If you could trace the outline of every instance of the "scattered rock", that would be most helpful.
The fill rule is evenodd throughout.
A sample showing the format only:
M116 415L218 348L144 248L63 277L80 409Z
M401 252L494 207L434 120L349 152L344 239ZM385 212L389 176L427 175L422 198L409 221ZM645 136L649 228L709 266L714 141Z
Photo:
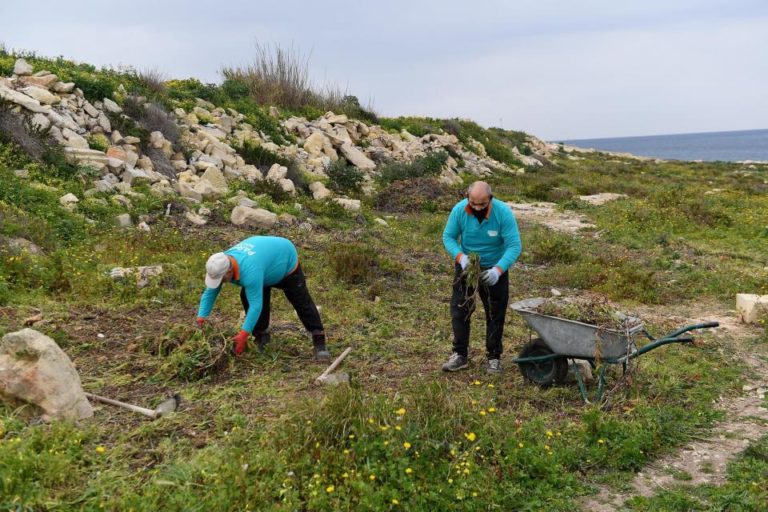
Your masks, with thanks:
M73 193L67 193L67 194L59 198L59 203L63 206L68 208L73 207L80 201Z
M629 197L625 194L611 193L599 193L599 194L579 196L579 199L593 205L598 206L602 205L608 202L620 199L623 199Z
M333 198L333 201L339 204L348 210L353 211L359 211L361 207L361 201L356 199L338 198Z
M243 206L236 206L231 213L231 222L236 225L254 227L268 229L273 227L277 222L278 218L276 214L264 209L256 209Z
M309 188L312 193L315 200L322 200L332 196L332 194L322 182L317 181L310 184Z
M27 328L20 331L6 334L0 343L0 395L4 401L30 403L34 405L43 412L43 419L47 421L54 419L75 420L92 417L93 411L82 390L80 378L70 359L52 339L35 330Z
M761 296L754 294L737 294L736 299L736 308L740 321L744 323L757 323L762 319L768 317L768 295Z
M132 222L130 214L126 213L116 216L117 225L123 228L127 228L132 226Z
M198 226L203 226L207 224L207 220L203 217L190 211L186 211L184 217L190 222Z
M20 76L27 75L31 75L33 71L32 65L28 63L25 59L17 59L14 65L13 73Z

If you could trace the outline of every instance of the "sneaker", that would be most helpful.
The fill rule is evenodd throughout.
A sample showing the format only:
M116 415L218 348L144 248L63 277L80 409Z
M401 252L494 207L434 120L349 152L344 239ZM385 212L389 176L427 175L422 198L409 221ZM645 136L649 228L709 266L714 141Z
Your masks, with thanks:
M486 370L488 374L501 374L502 370L500 362L500 359L488 359L487 364Z
M453 353L450 357L447 362L442 365L442 371L452 372L464 369L468 367L468 358L457 353Z
M328 361L330 358L330 354L326 346L324 334L316 334L312 336L314 357L316 361Z

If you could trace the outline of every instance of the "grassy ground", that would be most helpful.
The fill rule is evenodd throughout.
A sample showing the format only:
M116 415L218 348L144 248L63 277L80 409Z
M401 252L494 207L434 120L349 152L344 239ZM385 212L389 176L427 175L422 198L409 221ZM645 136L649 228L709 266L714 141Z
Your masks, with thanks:
M83 190L79 176L56 176L49 167L33 164L7 146L0 146L0 235L27 237L47 251L45 256L3 254L0 284L0 334L17 330L39 308L45 319L34 327L53 337L76 363L86 390L153 408L164 396L179 390L185 399L180 413L152 422L123 411L99 406L93 419L79 425L30 423L23 410L0 406L0 508L18 510L568 510L598 482L619 486L647 462L700 434L720 416L710 405L715 397L739 393L741 368L728 358L728 343L703 333L703 347L668 346L643 356L630 384L614 392L606 410L583 404L575 385L541 390L525 383L510 360L530 336L521 319L510 311L505 332L504 375L490 379L482 372L482 313L474 317L470 371L443 376L438 368L450 352L449 298L452 265L439 239L448 212L434 208L393 216L367 208L358 216L310 202L302 211L261 198L265 206L313 221L314 229L280 228L275 233L296 242L313 297L321 308L333 353L355 347L344 368L351 373L351 386L319 389L311 383L323 368L311 361L311 343L280 292L273 295L273 341L262 354L254 349L208 368L223 340L238 330L240 309L236 289L224 289L209 329L202 334L193 328L206 256L252 234L219 221L199 229L173 217L160 219L149 233L112 229L111 216L124 210L105 196L82 206L95 225L58 208L57 198L65 192ZM512 299L548 294L553 286L567 293L594 292L605 296L625 310L651 306L658 309L650 328L656 335L679 326L667 319L679 305L706 304L721 312L731 307L735 292L767 293L768 279L764 249L768 231L767 169L724 164L652 164L597 155L583 160L562 160L549 169L494 180L495 196L508 200L551 200L584 214L595 223L600 236L574 238L521 222L524 253L511 275ZM759 442L734 463L731 481L723 488L674 491L635 504L637 510L750 510L766 500L765 441ZM115 283L105 275L114 266L163 264L165 272L139 291L132 282ZM594 208L575 196L597 192L623 192L630 198ZM163 212L164 201L135 201L133 215ZM29 168L34 180L17 179L13 169ZM373 223L374 216L383 216L390 226ZM41 181L54 190L32 186Z

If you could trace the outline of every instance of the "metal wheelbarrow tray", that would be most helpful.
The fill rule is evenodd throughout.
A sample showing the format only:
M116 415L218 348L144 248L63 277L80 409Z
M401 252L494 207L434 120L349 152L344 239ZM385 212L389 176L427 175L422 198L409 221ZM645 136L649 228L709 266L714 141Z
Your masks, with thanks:
M614 330L554 316L545 315L537 312L536 308L547 300L543 298L531 298L514 303L510 307L522 316L532 331L538 334L539 338L533 338L524 346L519 355L513 362L517 364L526 379L542 387L564 382L569 368L568 359L580 359L588 361L593 368L602 362L598 376L597 400L601 398L605 383L605 372L608 364L622 364L625 370L628 361L661 346L671 343L691 343L694 337L681 335L694 329L718 327L717 321L683 327L661 338L654 338L645 329L640 319L626 316L623 318L626 329ZM590 403L578 369L573 369L584 401ZM635 339L639 333L649 339L650 343L638 348Z

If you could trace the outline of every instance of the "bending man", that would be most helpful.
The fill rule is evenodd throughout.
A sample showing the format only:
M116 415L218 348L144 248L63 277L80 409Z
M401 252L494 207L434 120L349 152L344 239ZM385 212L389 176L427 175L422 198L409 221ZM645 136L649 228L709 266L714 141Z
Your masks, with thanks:
M270 236L255 236L244 240L226 251L213 254L206 263L205 290L201 297L197 318L198 326L203 326L215 303L223 283L229 282L241 287L240 296L246 315L241 330L234 338L234 351L237 356L245 350L249 333L253 333L261 349L269 339L270 306L271 288L280 288L295 310L304 326L312 335L314 355L317 360L328 360L330 355L326 347L326 340L323 325L316 307L308 291L295 246L285 238Z

